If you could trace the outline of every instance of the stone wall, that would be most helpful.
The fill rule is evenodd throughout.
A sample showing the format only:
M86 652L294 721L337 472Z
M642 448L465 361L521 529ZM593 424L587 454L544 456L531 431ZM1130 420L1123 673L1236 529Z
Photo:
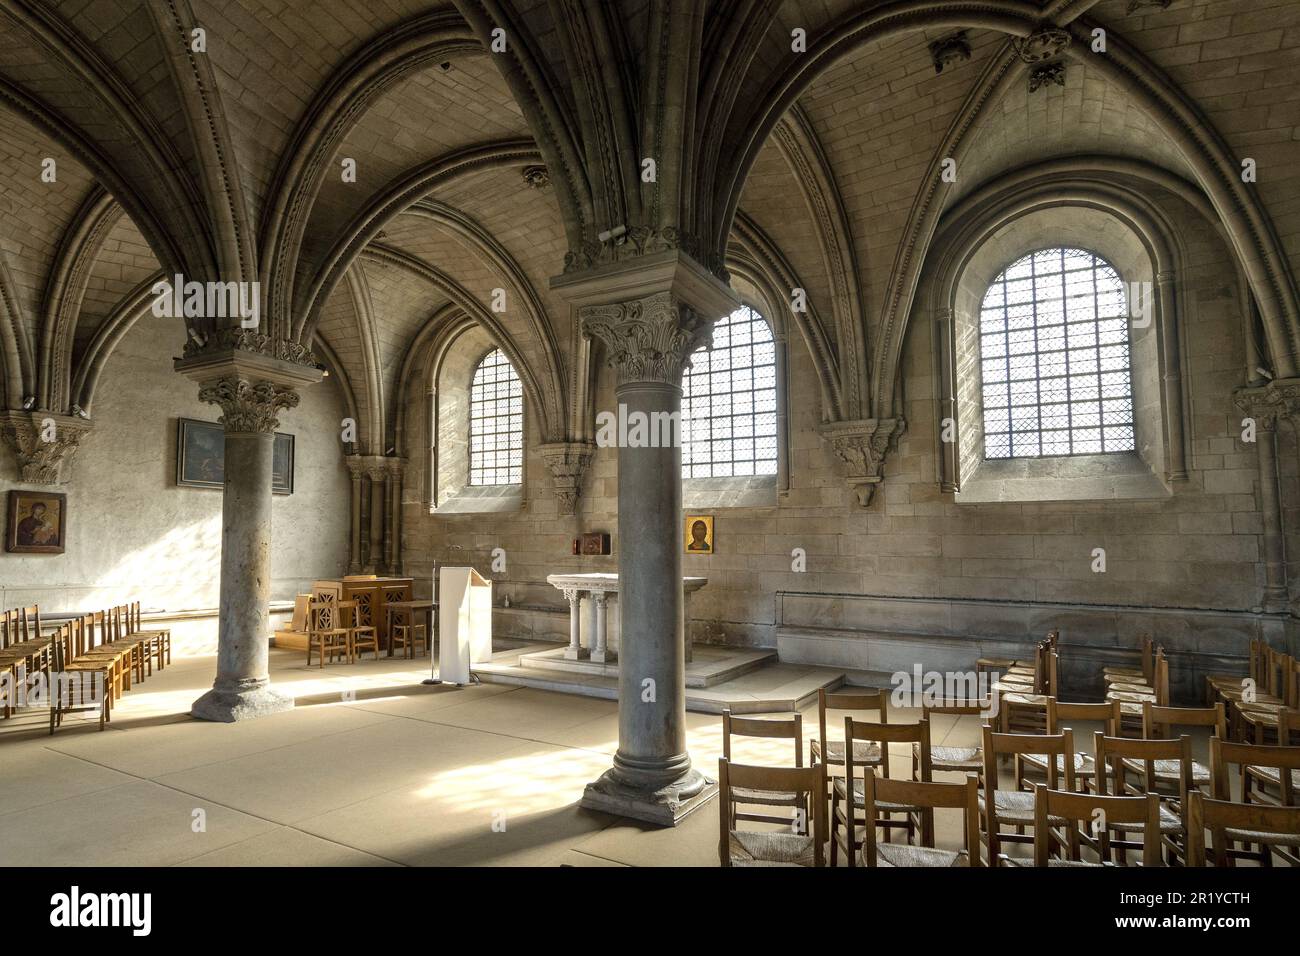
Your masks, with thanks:
M1052 625L1063 629L1065 679L1088 691L1091 668L1117 656L1146 624L1169 640L1178 693L1191 694L1200 671L1239 664L1253 635L1286 641L1286 617L1258 614L1264 578L1255 448L1239 441L1241 415L1231 404L1231 391L1245 379L1239 291L1222 242L1201 219L1170 205L1179 225L1185 268L1178 287L1189 477L1145 499L959 503L939 487L933 316L918 310L905 341L903 394L908 430L886 464L884 486L866 511L852 506L836 458L816 432L821 420L814 366L798 337L788 343L789 485L773 507L716 508L716 554L684 557L684 574L708 576L709 584L692 601L697 640L777 647L783 594L822 595L832 617L855 600L915 598L951 609L941 644L914 639L909 652L927 666L968 666L989 647L1019 654ZM427 581L433 562L474 565L488 573L493 548L506 549L507 570L492 576L519 611L497 620L519 636L541 636L556 631L553 612L529 624L527 607L561 608L562 597L543 582L548 572L616 569L618 559L571 557L570 538L580 530L609 531L617 547L615 450L600 449L590 466L577 519L557 519L550 478L530 436L524 510L506 515L430 516L409 491L405 507L404 553L408 571ZM1293 437L1282 429L1283 495L1293 519L1300 502ZM891 628L870 626L870 615L850 625L801 621L798 626L857 629L863 643ZM601 369L595 409L614 409L612 374ZM807 644L799 659L848 667L841 650L819 658L816 644ZM791 570L796 547L807 552L806 572ZM1106 550L1106 572L1092 570L1096 548ZM925 615L900 635L927 633ZM1160 608L1158 620L1135 615L1135 608Z
M130 599L139 599L145 607L172 611L217 607L221 532L221 490L176 486L177 416L215 422L217 407L199 402L197 385L172 370L172 357L181 351L184 333L178 322L146 315L129 331L106 365L92 410L94 429L83 441L59 491L67 494L68 528L64 555L0 555L0 605L7 607L36 603L52 611L83 611ZM303 392L300 407L281 414L279 430L296 435L295 494L274 497L271 600L290 599L317 577L343 573L347 566L349 485L339 440L339 423L345 413L335 387L328 380ZM15 487L16 467L8 450L0 452L0 493Z

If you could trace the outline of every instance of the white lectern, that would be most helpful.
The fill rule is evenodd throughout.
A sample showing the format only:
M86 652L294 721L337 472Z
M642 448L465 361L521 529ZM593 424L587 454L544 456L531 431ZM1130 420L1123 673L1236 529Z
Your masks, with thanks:
M440 659L438 676L445 683L466 684L470 682L472 664L490 660L492 653L492 583L471 567L442 567L440 571L439 620Z

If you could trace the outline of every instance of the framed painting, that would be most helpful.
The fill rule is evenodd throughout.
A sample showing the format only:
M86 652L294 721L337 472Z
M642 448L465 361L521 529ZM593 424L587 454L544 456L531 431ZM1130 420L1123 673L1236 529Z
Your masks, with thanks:
M224 429L220 424L182 418L178 422L177 445L177 486L221 489L224 484ZM295 466L295 436L277 432L274 437L272 472L272 491L276 494L293 494Z
M685 519L684 530L685 554L714 554L714 517L710 515L688 515Z
M66 495L59 493L19 490L10 490L8 500L6 548L10 553L61 554L65 551L66 527Z

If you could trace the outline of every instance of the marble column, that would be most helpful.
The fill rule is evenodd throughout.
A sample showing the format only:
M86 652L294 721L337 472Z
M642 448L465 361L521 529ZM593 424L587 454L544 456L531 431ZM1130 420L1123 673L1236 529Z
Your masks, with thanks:
M692 767L686 745L685 699L684 599L682 580L680 416L683 374L692 352L710 342L712 323L735 306L731 291L687 256L676 253L642 263L630 262L586 278L566 278L552 283L578 307L583 333L602 344L609 363L617 372L616 415L629 423L626 435L620 435L618 457L619 608L621 632L619 655L619 743L612 768L585 789L582 806L663 825L673 825L716 793L714 782Z
M564 592L570 608L570 640L569 645L564 652L565 659L572 660L582 659L586 656L586 652L581 645L581 603L583 591L573 588L566 588Z
M591 600L593 608L593 621L591 641L590 659L594 662L601 663L611 662L613 658L608 649L607 624L607 593L598 591L591 594Z

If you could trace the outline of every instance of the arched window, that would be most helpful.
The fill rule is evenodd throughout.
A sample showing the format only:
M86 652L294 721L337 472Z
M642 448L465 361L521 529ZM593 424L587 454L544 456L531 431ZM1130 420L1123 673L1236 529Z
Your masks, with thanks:
M980 308L980 339L985 459L997 459L1127 452L1135 450L1134 407L1130 369L1130 348L1125 287L1111 264L1087 251L1071 248L1049 248L1019 258L991 282Z
M522 484L523 446L523 415L521 382L511 363L499 348L487 353L475 369L470 390L470 486Z
M683 478L703 478L777 474L777 445L775 347L771 329L761 315L746 305L714 324L712 348L695 351L683 382Z

